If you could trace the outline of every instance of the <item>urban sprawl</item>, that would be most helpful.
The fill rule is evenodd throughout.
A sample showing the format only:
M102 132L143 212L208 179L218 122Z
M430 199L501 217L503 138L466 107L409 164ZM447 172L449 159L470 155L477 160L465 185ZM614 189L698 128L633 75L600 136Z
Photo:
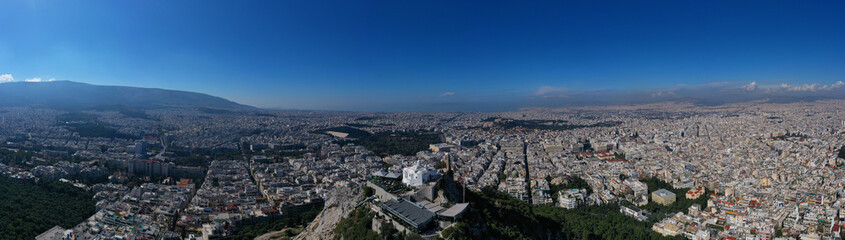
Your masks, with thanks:
M845 101L834 100L780 104L756 102L713 106L699 106L679 103L551 109L542 108L496 113L364 113L360 112L180 109L161 109L127 113L120 110L70 111L35 108L8 108L0 110L0 142L4 151L36 153L23 163L0 158L0 175L21 182L60 180L95 193L96 213L68 230L58 226L41 233L36 239L225 239L249 224L277 216L298 214L323 204L335 189L368 186L376 193L359 203L377 212L381 224L393 224L397 229L433 239L458 221L474 205L446 196L439 186L453 181L473 192L489 187L531 204L555 206L568 209L607 204L618 206L620 212L640 221L652 221L651 230L666 236L681 236L691 239L838 239L845 219L845 160L839 155L845 141ZM357 140L377 136L388 142L413 142L428 133L437 134L436 141L422 143L424 147L411 154L393 154L381 148L369 148ZM703 204L693 204L676 212L653 212L643 207L652 202L667 207L683 199L700 199ZM588 183L582 189L551 189L576 178ZM665 182L667 188L649 189L647 181ZM80 179L106 179L102 181L84 181ZM674 189L688 189L680 194Z

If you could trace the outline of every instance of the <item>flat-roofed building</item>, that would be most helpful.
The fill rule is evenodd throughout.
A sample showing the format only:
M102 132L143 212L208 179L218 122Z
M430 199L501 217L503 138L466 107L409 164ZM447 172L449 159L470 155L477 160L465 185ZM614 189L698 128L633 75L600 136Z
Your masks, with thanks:
M458 203L447 209L446 209L438 214L438 215L442 220L452 222L456 222L461 219L462 216L464 212L465 212L469 205L468 203Z
M587 194L585 189L572 189L568 190L563 190L559 192L558 198L559 206L563 208L570 209L576 208L578 206L584 203L584 198L585 200Z
M622 183L631 190L630 194L626 194L626 199L631 202L638 206L642 206L648 203L648 188L646 184L642 182L632 179L627 179Z
M59 226L54 226L54 227L42 233L35 237L36 240L58 240L65 239L68 234L66 229L63 228Z
M438 143L436 144L431 144L429 145L429 149L433 152L448 152L452 150L453 146L447 143Z
M662 205L669 205L675 202L676 200L676 195L673 193L665 189L662 189L652 192L652 201Z
M415 232L419 232L426 229L435 218L435 213L421 205L402 198L397 198L378 205L382 209L395 219L399 221L402 225Z

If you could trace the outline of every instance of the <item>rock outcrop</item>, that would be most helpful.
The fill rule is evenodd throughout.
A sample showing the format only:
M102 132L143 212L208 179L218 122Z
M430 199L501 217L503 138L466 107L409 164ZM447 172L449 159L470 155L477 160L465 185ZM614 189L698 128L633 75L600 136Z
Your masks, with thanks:
M357 204L363 199L363 195L361 189L357 188L338 188L331 192L327 198L324 208L318 216L308 225L304 231L295 237L296 240L310 240L333 239L334 235L333 231L340 221L356 208Z

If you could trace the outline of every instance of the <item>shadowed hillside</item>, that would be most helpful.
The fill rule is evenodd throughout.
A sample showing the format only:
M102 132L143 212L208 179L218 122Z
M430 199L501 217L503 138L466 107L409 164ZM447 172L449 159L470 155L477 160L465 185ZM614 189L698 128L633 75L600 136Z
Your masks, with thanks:
M104 106L122 105L132 107L153 108L176 107L194 107L224 109L249 109L253 107L236 103L222 98L199 93L151 88L144 88L117 86L103 86L67 81L56 81L54 82L13 82L0 84L0 107L14 107L27 106L69 109L86 109Z

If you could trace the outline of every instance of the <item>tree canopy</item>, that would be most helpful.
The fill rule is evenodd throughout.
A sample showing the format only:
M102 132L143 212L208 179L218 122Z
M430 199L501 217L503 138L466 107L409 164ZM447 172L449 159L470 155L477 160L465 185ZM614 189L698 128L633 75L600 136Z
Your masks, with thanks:
M21 182L3 177L0 177L0 216L0 240L13 239L32 239L37 235L57 225L66 228L70 228L83 221L95 213L95 204L89 192L66 183L42 179L37 183Z
M619 212L619 205L612 204L566 209L550 206L529 204L491 187L484 187L481 192L467 191L467 199L470 203L470 211L461 222L449 228L443 235L450 239L598 239L670 239L650 230L651 225L647 222L640 222Z

